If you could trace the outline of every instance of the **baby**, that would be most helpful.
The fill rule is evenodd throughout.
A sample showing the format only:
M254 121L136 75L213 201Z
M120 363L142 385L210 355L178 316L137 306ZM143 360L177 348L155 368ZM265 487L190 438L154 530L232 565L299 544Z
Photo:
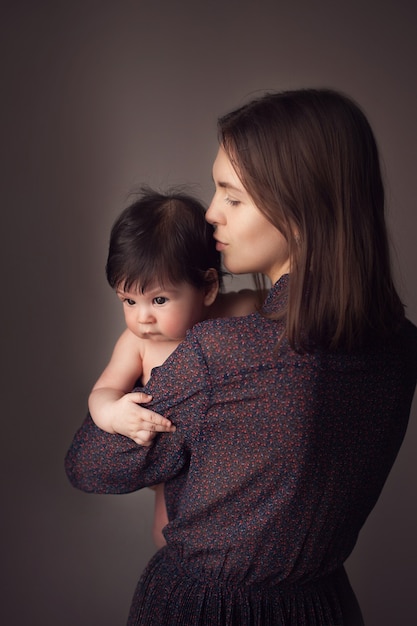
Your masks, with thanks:
M126 322L126 329L116 343L110 361L95 384L89 397L89 410L96 425L107 432L121 434L141 444L138 400L132 390L137 384L144 385L149 380L153 368L161 365L184 338L187 330L206 318L240 316L254 312L261 301L259 292L247 289L231 293L220 293L222 277L220 254L216 251L212 226L205 221L205 209L199 201L190 195L178 192L162 194L143 187L140 197L122 212L112 227L106 270L107 279L122 303ZM153 537L157 548L166 545L162 530L168 521L162 484L155 488L155 502Z

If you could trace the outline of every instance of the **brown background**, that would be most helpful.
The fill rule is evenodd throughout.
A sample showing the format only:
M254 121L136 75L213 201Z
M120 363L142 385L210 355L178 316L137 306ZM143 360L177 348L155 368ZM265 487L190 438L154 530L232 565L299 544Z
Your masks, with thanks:
M363 0L310 2L190 0L1 2L1 170L2 370L1 541L2 591L0 622L8 626L123 626L136 580L153 551L150 534L152 496L148 491L127 496L90 496L71 489L63 470L63 458L75 430L85 414L88 391L107 360L112 344L123 326L121 309L103 277L109 228L132 190L143 181L160 188L187 181L207 202L212 191L211 166L217 146L215 118L262 90L322 86L343 90L356 99L366 111L377 136L388 180L389 215L400 289L412 320L417 323L416 267L417 127L416 47L414 2ZM416 405L403 448L380 501L365 526L348 568L369 626L387 626L417 623L415 584L417 578L416 431Z

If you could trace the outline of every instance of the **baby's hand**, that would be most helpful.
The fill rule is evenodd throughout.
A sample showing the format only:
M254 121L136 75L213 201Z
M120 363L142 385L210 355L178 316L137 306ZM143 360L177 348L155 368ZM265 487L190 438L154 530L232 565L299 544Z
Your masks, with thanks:
M149 446L157 433L158 432L175 432L175 427L169 420L158 414L140 405L151 401L152 397L142 392L133 392L125 395L113 403L112 412L112 426L115 432L130 438L138 444L144 446Z

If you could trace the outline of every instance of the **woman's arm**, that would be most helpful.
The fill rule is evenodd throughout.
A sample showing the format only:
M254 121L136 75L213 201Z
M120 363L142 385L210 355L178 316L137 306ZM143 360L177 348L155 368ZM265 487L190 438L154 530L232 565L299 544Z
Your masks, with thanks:
M166 481L181 471L188 462L189 447L187 442L200 427L201 419L206 413L210 391L209 378L206 363L197 340L191 334L184 341L162 366L156 369L143 392L153 396L154 400L148 405L154 412L143 411L150 414L148 428L150 435L154 437L155 431L165 430L175 423L176 432L163 433L156 437L152 445L145 447L135 444L131 439L118 435L112 435L98 428L89 415L77 432L66 457L66 472L73 486L87 492L102 493L125 493ZM147 398L141 391L137 391L139 402ZM162 417L158 413L165 415L169 420Z
M138 446L129 438L118 435L113 435L106 432L97 427L88 414L82 425L76 433L65 459L65 469L72 486L89 493L112 494L132 492L147 485L147 475L141 471L146 464L146 459L153 447ZM152 484L152 477L148 477L149 484Z

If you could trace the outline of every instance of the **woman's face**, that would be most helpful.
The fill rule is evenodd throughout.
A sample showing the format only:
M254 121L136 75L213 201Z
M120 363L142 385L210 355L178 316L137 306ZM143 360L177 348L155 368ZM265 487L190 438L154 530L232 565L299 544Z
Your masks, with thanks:
M222 254L224 264L227 270L235 274L250 273L262 273L269 277L272 283L276 282L282 275L289 272L289 254L288 245L284 237L278 229L272 225L254 203L252 199L243 186L233 166L224 149L220 147L213 166L213 177L216 188L215 194L206 214L207 221L213 225L215 229L214 236L217 242L216 247Z

